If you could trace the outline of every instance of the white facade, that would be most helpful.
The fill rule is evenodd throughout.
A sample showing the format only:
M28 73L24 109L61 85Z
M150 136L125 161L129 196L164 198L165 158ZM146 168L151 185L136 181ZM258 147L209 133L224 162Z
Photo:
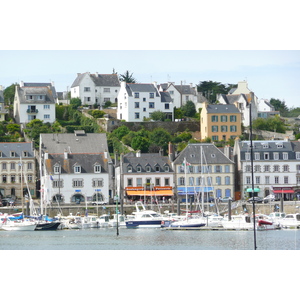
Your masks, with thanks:
M157 88L155 84L128 84L125 82L121 82L121 86L120 91L118 97L118 107L117 118L129 122L142 122L146 118L150 118L152 113L155 111L161 111L167 114L173 114L173 107L171 102L162 102L162 97Z
M47 84L37 83L25 83L21 82L20 86L16 85L15 95L14 102L14 117L17 123L27 123L34 119L38 119L46 123L54 123L56 119L55 105L56 103L56 94L55 89L52 83Z
M82 74L78 73L76 79L71 87L71 98L80 98L83 105L95 105L103 106L107 102L115 103L120 89L120 85L117 74L91 74L88 72Z

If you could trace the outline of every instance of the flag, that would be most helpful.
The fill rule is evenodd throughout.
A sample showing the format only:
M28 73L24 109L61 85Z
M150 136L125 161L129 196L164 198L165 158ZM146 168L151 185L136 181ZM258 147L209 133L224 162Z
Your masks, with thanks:
M50 176L50 180L54 181L53 180L53 178L51 174Z

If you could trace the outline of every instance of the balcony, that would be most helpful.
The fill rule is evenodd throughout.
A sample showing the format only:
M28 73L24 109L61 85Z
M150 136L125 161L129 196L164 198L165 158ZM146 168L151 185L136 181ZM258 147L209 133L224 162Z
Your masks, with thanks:
M34 114L38 113L38 109L27 109L27 111L26 112L30 114Z

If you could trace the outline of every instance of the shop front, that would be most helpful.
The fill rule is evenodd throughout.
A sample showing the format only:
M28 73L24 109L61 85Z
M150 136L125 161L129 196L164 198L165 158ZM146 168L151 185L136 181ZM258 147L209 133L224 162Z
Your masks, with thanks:
M275 197L281 199L286 200L293 200L295 191L292 188L288 187L283 187L279 188L274 188L273 191L273 193L277 196Z

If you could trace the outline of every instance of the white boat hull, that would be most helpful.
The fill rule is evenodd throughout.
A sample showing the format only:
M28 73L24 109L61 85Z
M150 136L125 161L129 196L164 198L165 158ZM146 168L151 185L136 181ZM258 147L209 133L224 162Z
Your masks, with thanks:
M1 229L9 231L30 231L35 230L36 226L36 224L26 224L22 225L18 224L14 225L16 224L9 224L7 225L2 225Z

